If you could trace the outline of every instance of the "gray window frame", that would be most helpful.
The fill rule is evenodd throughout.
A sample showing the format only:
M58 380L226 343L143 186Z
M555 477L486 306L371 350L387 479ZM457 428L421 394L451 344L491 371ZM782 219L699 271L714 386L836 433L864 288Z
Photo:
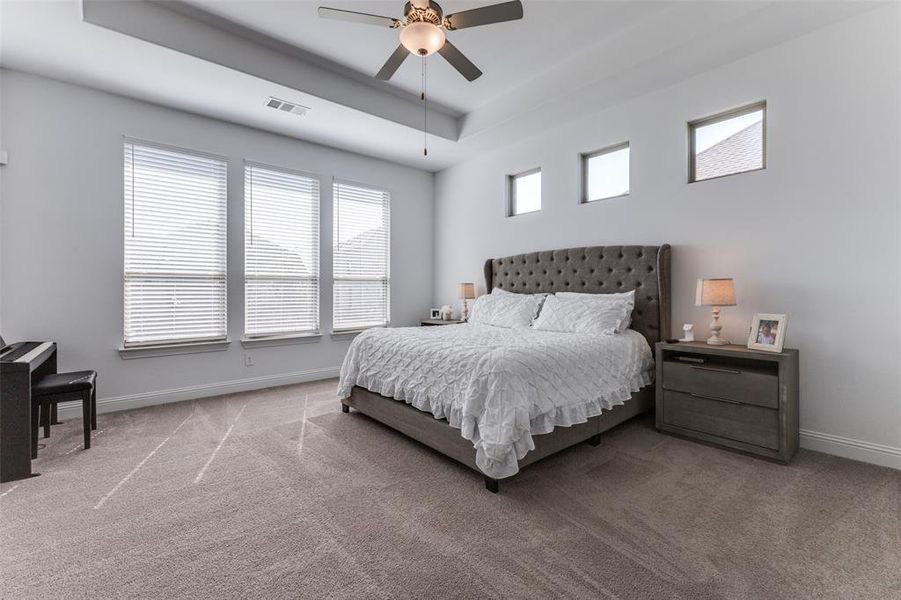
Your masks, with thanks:
M767 168L767 140L768 136L767 119L767 100L763 100L687 122L688 136L688 183L695 183L713 180L736 175L764 170ZM763 112L762 125L762 156L761 167L702 179L696 179L695 142L695 131L700 127L713 124L759 111Z
M537 210L515 213L514 210L516 203L515 183L518 178L527 176L542 172L542 167L538 167L507 176L507 190L506 217L513 217L537 213L543 209L543 190L539 189L540 197L540 206Z
M608 146L594 151L580 154L581 183L580 198L580 204L590 204L606 200L627 197L631 194L631 146L629 140ZM629 148L630 149L629 160L629 188L627 193L592 199L588 198L588 164L590 159L607 154Z

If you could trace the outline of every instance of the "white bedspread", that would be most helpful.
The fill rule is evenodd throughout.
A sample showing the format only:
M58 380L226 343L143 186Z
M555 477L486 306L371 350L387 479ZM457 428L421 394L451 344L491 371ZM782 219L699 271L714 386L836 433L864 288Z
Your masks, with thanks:
M574 425L628 400L631 393L653 382L654 364L650 347L643 336L632 330L616 335L596 335L502 328L485 325L465 324L451 326L370 329L356 336L343 362L337 396L348 398L354 385L407 403L446 421L475 446L477 466L487 475L496 479L510 476L518 472L518 461L534 448L532 436L551 432L554 427Z

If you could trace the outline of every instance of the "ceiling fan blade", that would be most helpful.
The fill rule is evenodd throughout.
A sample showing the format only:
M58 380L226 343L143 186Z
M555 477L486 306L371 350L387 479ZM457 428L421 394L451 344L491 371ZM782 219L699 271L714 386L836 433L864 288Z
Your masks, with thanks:
M371 25L384 26L395 28L400 25L400 21L394 18L346 10L323 7L319 7L318 12L321 18L333 19Z
M445 41L445 43L437 52L469 81L473 81L482 75L481 71L449 41Z
M403 45L399 45L380 70L376 75L376 78L383 80L389 80L401 65L405 59L410 53Z
M445 19L445 24L448 29L453 30L521 19L523 15L523 7L520 0L511 1L474 9L448 15Z

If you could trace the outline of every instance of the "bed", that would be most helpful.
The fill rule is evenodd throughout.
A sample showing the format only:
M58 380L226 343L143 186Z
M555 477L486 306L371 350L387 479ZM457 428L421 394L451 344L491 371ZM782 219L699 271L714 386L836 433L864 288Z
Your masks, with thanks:
M483 474L487 488L496 493L499 480L544 457L584 441L597 445L603 432L653 408L653 365L649 350L670 332L670 246L597 246L538 252L487 260L484 269L487 292L496 288L515 293L573 292L599 294L636 290L630 330L612 337L526 331L468 324L428 328L399 328L364 332L354 341L345 360L338 392L344 412L354 409L401 432ZM502 411L506 419L498 428L483 419L492 411ZM547 363L542 376L526 381L528 372L536 371L540 362ZM594 376L598 387L590 390L582 383ZM554 396L553 407L543 400Z

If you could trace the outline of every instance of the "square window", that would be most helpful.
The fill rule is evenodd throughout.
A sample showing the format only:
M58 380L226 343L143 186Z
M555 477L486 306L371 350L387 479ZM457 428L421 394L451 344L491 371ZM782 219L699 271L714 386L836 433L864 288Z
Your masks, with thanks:
M583 203L629 195L630 191L630 147L628 142L594 152L582 155L582 201Z
M762 102L689 123L690 145L690 162L689 183L766 168L766 103Z
M540 168L509 177L509 199L508 216L512 216L539 211L541 207L541 172Z

